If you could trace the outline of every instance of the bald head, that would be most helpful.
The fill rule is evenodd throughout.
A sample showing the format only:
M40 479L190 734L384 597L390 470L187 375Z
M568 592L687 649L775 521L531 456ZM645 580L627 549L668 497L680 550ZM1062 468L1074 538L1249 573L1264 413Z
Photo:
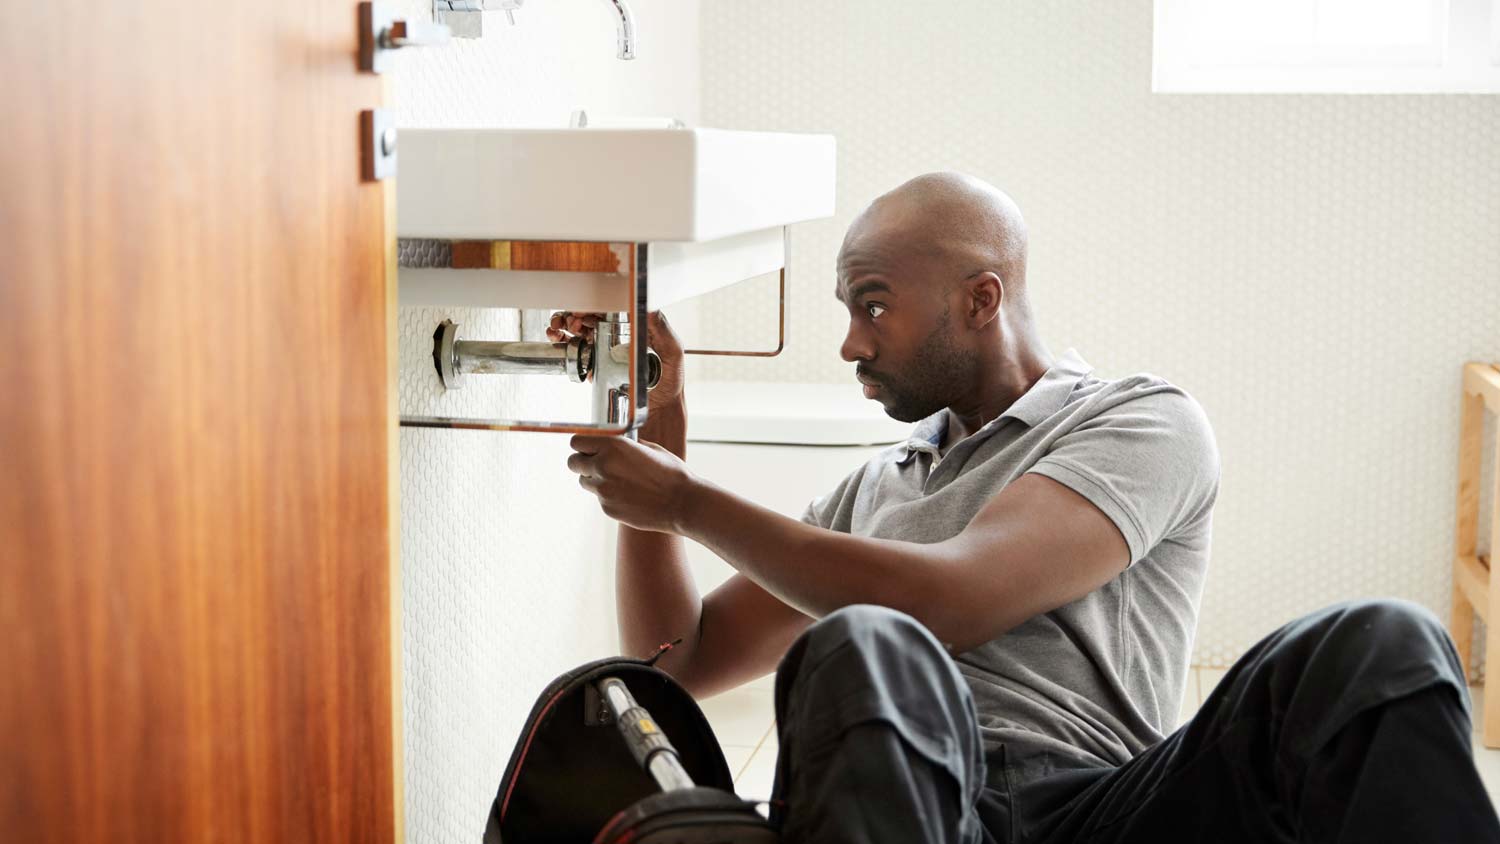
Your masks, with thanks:
M838 255L835 294L849 312L849 327L839 354L855 365L867 397L880 401L889 415L903 421L916 421L946 407L975 422L971 430L993 416L1046 369L1045 355L1025 292L1027 244L1026 227L1016 203L997 188L979 179L956 173L935 173L914 178L872 202L851 225Z
M989 270L999 275L1013 304L1020 304L1024 297L1027 251L1026 225L1018 207L1004 192L984 181L961 173L941 172L917 176L874 200L851 224L840 251L841 274L846 257L870 250L896 249L929 260L936 270L955 281Z
M901 421L923 420L944 407L950 411L948 432L960 437L994 419L1044 373L1051 363L1026 296L1027 231L1017 204L993 185L963 174L944 172L920 176L875 199L851 224L838 255L835 295L848 312L849 324L839 355L854 365L866 397L881 402L887 414Z

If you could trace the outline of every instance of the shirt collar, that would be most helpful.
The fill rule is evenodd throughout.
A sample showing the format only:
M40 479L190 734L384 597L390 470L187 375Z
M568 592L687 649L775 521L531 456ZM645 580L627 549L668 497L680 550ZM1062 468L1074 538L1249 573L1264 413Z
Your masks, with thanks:
M975 432L974 436L991 434L1006 418L1014 418L1033 428L1061 409L1076 386L1093 369L1074 349L1068 348L1048 369L1039 380L998 417ZM926 452L936 455L947 426L949 411L944 408L917 423L906 444L907 452L898 462L904 463L918 452Z

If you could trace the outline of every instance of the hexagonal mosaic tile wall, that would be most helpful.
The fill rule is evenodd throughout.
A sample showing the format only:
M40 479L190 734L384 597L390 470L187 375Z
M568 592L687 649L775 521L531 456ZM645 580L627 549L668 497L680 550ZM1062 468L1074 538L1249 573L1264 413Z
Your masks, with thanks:
M610 522L566 468L567 436L553 434L501 433L403 428L400 432L403 704L406 833L408 842L478 842L506 762L534 698L553 677L576 664L616 651L612 561L604 558ZM566 126L574 108L609 115L669 115L697 120L697 2L633 0L641 30L639 59L627 63L615 59L615 30L606 5L595 0L535 1L518 10L513 28L499 12L486 14L484 38L401 52L393 57L388 100L401 127ZM515 310L405 307L399 310L400 410L407 414L519 418L585 418L589 407L587 387L545 377L473 379L460 391L445 393L432 366L432 333L441 319L452 318L468 339L520 339L519 313ZM426 20L431 0L401 0L396 11Z
M847 317L832 297L834 256L849 220L868 200L920 172L953 168L983 177L1012 193L1031 228L1030 284L1046 340L1055 353L1074 346L1105 376L1149 370L1181 385L1203 404L1215 426L1224 465L1213 556L1194 662L1222 666L1282 621L1338 599L1381 594L1413 598L1446 617L1449 603L1460 363L1468 359L1500 360L1500 96L1153 95L1150 91L1152 3L1148 1L1023 3L968 0L923 5L883 0L764 0L756 3L708 2L702 6L703 123L722 127L833 133L839 142L838 215L795 228L790 345L778 360L712 360L704 374L719 379L837 381L853 377L837 352ZM734 312L723 332L762 335L775 318L765 291L730 288L702 305L706 323Z

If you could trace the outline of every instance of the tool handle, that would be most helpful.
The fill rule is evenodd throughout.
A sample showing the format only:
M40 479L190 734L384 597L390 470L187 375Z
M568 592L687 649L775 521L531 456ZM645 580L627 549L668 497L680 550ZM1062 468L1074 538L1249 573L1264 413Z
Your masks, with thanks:
M667 791L693 787L692 780L682 766L676 749L648 712L636 702L623 682L613 677L605 677L598 682L598 691L615 717L617 726L636 761L655 778L662 789Z

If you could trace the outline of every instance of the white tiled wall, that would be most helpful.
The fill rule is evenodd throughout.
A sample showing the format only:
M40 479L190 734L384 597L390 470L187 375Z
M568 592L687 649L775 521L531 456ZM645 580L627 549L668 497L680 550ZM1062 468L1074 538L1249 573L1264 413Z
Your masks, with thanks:
M839 381L853 373L836 355L847 317L832 297L834 255L850 218L872 197L923 171L950 168L972 172L1012 192L1031 224L1031 286L1046 340L1055 353L1073 345L1105 375L1152 371L1182 385L1204 405L1217 432L1225 475L1194 662L1222 666L1280 622L1340 598L1379 595L1406 596L1447 617L1452 547L1459 371L1464 360L1500 358L1500 96L1211 96L1150 94L1152 2L954 0L921 9L899 0L705 2L702 11L703 119L714 126L834 133L839 143L838 215L794 229L790 342L786 354L772 361L712 360L704 373L717 380ZM773 298L730 287L703 309L741 312L746 332L771 323Z
M411 842L477 842L506 761L533 699L557 673L584 661L615 652L612 559L605 558L608 521L566 468L567 436L405 429L400 433L403 687L407 840ZM692 0L632 0L639 36L639 59L628 63L615 59L615 30L607 4L596 0L535 0L518 11L515 28L499 13L488 14L486 37L438 48L405 50L395 56L390 101L401 126L565 126L573 109L586 108L593 114L672 115L696 123L698 104L697 3ZM587 388L557 379L473 378L462 392L444 393L432 368L431 335L439 320L452 317L474 339L518 339L518 312L501 310L402 308L400 314L400 400L402 413L507 417L534 415L583 417L588 411ZM397 11L425 19L430 0L402 0Z
M571 111L700 119L709 126L834 132L840 142L839 216L794 231L791 343L782 359L708 361L694 373L722 379L832 381L850 375L835 353L844 318L830 299L832 258L847 221L864 202L910 175L946 166L971 171L1010 189L1027 213L1033 229L1033 287L1050 344L1077 347L1106 374L1149 369L1184 385L1209 409L1225 456L1225 486L1196 662L1221 665L1285 617L1347 594L1404 594L1446 614L1459 361L1500 358L1500 97L1154 97L1149 95L1150 1L1006 3L956 0L919 15L896 0L704 1L693 0L633 0L641 58L630 64L614 59L614 23L600 0L533 0L512 27L492 12L485 39L398 54L389 98L402 126L564 126ZM559 670L614 648L605 520L564 469L565 437L403 429L401 436L403 634L407 833L409 841L475 841L517 730L536 692ZM511 381L441 395L427 353L432 327L446 315L493 339L517 336L515 312L402 309L402 412L451 411L497 416L584 400L562 383ZM718 346L762 346L774 298L762 284L728 289L704 306ZM742 779L763 775L766 795L775 737L747 715L728 749ZM424 18L428 0L398 0L398 11Z

